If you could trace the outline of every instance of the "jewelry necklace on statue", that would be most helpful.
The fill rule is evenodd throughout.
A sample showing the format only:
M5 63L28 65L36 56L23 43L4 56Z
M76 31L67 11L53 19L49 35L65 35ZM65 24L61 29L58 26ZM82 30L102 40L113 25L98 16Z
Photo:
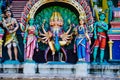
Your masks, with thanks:
M78 29L80 30L78 31L82 31L82 27L80 25Z
M12 22L12 18L11 17L6 19L7 23L11 23ZM9 27L7 27L5 28L9 31L10 30Z
M33 27L33 25L30 25L30 27Z

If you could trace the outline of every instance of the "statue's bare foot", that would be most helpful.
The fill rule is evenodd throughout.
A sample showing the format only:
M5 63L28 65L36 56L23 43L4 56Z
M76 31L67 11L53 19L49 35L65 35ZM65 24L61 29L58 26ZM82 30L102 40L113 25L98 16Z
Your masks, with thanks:
M97 64L97 62L95 60L91 63L93 64Z

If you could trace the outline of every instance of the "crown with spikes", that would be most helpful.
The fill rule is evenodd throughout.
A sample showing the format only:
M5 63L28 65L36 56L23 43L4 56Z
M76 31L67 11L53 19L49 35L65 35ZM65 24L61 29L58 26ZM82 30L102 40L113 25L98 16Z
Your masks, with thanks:
M85 13L81 12L80 17L79 15L79 20L82 20L80 19L84 20L85 18Z
M50 20L58 19L59 20L63 20L63 19L60 13L58 12L53 12Z

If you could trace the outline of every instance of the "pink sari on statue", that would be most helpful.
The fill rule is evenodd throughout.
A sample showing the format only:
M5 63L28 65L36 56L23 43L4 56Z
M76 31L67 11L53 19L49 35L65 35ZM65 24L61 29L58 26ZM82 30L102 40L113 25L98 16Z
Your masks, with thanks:
M29 27L28 30L27 45L26 46L26 58L28 59L32 59L32 58L34 54L34 50L36 46L36 42L37 40L35 34L35 27Z

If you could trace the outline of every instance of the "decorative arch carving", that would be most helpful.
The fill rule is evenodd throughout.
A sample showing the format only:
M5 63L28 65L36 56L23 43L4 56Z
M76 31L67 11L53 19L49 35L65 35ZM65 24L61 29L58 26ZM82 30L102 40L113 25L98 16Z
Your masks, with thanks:
M21 22L25 27L26 21L27 23L28 18L34 18L36 12L42 5L53 2L61 2L69 4L75 8L76 8L77 12L78 10L79 15L84 14L84 18L87 20L87 24L89 25L93 24L93 18L92 13L90 9L90 7L87 3L86 0L37 0L39 1L35 0L29 0L25 7L24 6L24 11L22 13L21 18Z
M85 16L86 19L86 15L84 10L82 6L80 4L79 5L77 1L73 0L41 0L37 2L36 2L34 6L33 4L33 7L31 9L29 13L31 18L34 18L36 12L39 8L40 7L45 4L53 2L61 2L69 4L76 8L77 12L78 10L79 15L83 13L84 15L85 13L84 17Z

